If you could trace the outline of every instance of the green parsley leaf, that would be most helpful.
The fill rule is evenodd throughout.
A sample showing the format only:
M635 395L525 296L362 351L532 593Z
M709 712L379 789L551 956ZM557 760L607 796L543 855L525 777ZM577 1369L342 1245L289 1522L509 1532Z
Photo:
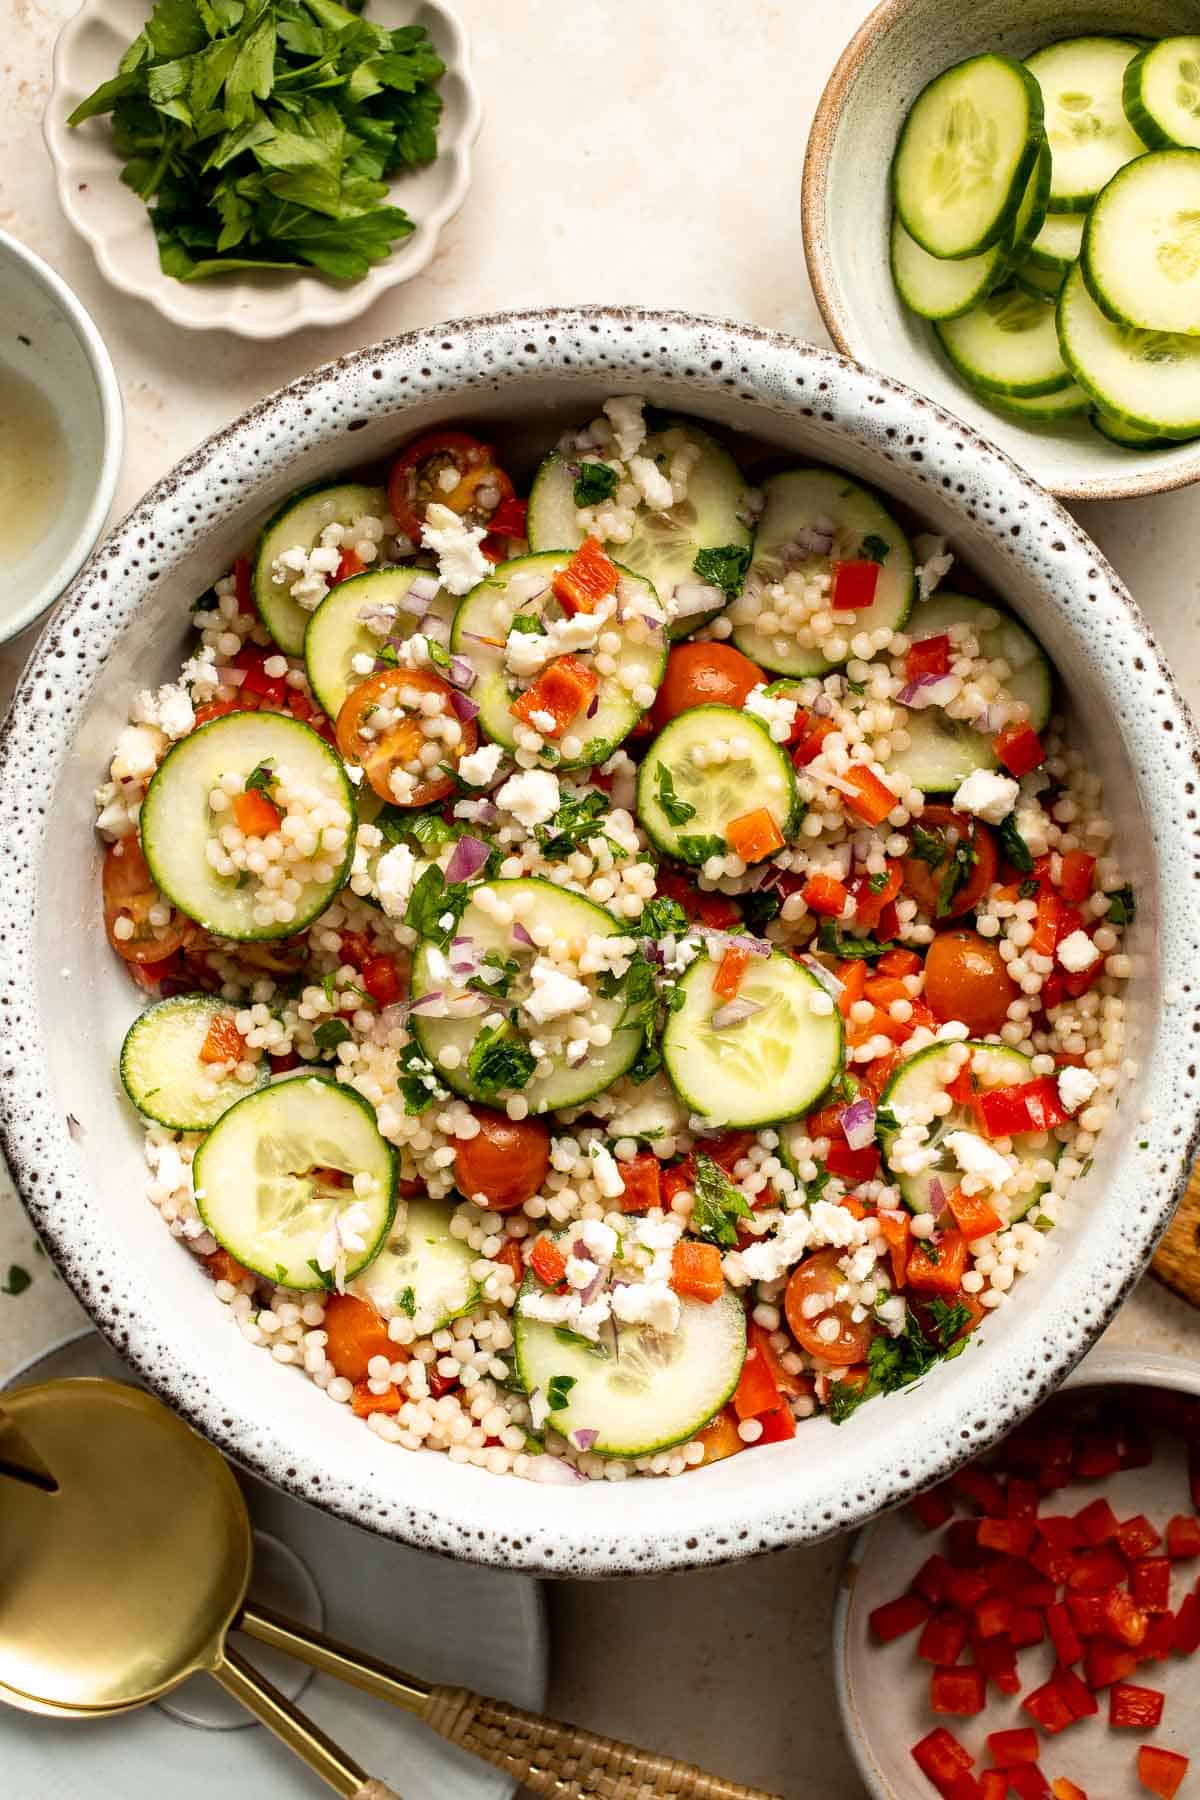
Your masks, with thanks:
M1136 900L1132 887L1128 883L1119 889L1108 893L1110 904L1104 922L1123 927L1132 923L1136 916Z
M439 1101L448 1097L448 1092L438 1079L433 1066L414 1037L400 1050L397 1060L397 1086L404 1099L406 1114L415 1117L435 1101Z
M502 999L508 999L512 983L521 970L516 958L506 957L498 950L488 950L481 959L482 967L497 971L496 978L490 981L477 972L468 981L466 986L486 995Z
M267 760L258 764L247 777L244 786L244 792L260 792L269 796L270 787L275 778L271 761Z
M843 1424L869 1396L868 1385L842 1378L830 1379L827 1390L827 1408L831 1422L835 1425Z
M432 864L422 874L412 889L404 916L404 923L424 938L443 949L449 946L470 900L470 889L466 883L447 884L440 868ZM450 925L441 922L446 917L450 917Z
M315 1258L309 1258L306 1264L317 1277L322 1287L327 1291L332 1291L335 1284L332 1270L322 1269Z
M672 772L666 764L660 761L656 767L656 775L659 803L670 825L676 827L687 823L696 815L696 807L680 799L676 793Z
M821 1198L831 1178L828 1168L821 1167L813 1180L806 1184L805 1193L805 1205L810 1206Z
M938 1342L944 1350L948 1348L956 1337L971 1323L972 1313L962 1302L949 1303L936 1297L928 1301L928 1309Z
M852 958L874 960L896 946L894 941L882 941L869 937L843 937L833 921L825 920L819 930L818 944L821 951L843 959Z
M600 822L608 817L609 803L604 793L592 791L582 794L565 794L553 818L547 824L535 827L535 836L545 861L565 860L597 837L604 839L615 859L629 855L625 848L599 829Z
M1019 884L1018 891L1019 898L1036 898L1040 892L1040 882L1035 879L1026 879Z
M402 1291L398 1298L399 1309L410 1319L415 1316L416 1308L415 1290L410 1286Z
M546 635L545 623L540 616L532 614L518 613L512 617L509 626L509 633L515 632L521 635Z
M556 1375L549 1379L546 1395L549 1409L552 1412L563 1410L567 1405L569 1393L577 1383L577 1378L564 1375Z
M32 1278L28 1271L20 1265L13 1264L8 1267L7 1277L4 1283L0 1284L0 1292L10 1297L17 1297L31 1286Z
M426 652L431 663L438 669L449 670L450 666L450 654L447 648L430 636L426 641Z
M277 1262L274 1266L275 1270L275 1276L277 1284L284 1284L288 1272L285 1265Z
M730 545L699 550L693 562L693 572L701 583L719 588L727 600L732 600L740 593L751 559L751 551L748 545Z
M940 884L935 909L935 916L939 918L947 916L955 897L967 881L978 859L977 851L971 838L961 837L956 842L948 858Z
M386 804L372 822L380 832L386 844L406 843L421 848L430 858L436 858L442 849L462 836L468 828L460 822L446 822L437 806L411 812Z
M577 1349L603 1360L609 1359L611 1353L604 1345L564 1326L554 1327L554 1335L557 1341L566 1346Z
M534 1074L536 1060L526 1044L513 1034L513 1026L506 1021L496 1027L483 1027L476 1037L467 1058L466 1073L483 1101L493 1100L503 1090L518 1090L526 1086Z
M778 917L782 907L782 897L776 889L764 888L743 893L739 897L744 923L749 933L760 938L764 936L766 925Z
M909 854L931 868L938 868L946 858L946 845L943 833L938 829L931 831L924 828L916 821L909 826Z
M890 544L877 534L869 534L864 539L857 550L857 559L882 564L890 553Z
M715 835L689 835L678 838L676 853L679 859L690 866L699 867L713 857L726 855L727 847L724 839Z
M349 1040L352 1034L345 1021L340 1018L325 1019L315 1029L313 1035L315 1043L323 1051L334 1052L340 1044Z
M629 929L631 934L659 939L665 936L682 936L688 931L688 920L683 908L678 901L660 895L647 903L637 921L630 924Z
M848 691L859 697L863 696L866 691L866 687L865 683L847 678L845 678L845 686Z
M868 1351L868 1378L865 1384L838 1395L837 1389L848 1384L831 1381L828 1393L828 1405L832 1423L839 1424L850 1416L862 1402L877 1395L893 1393L921 1379L940 1361L952 1358L965 1348L965 1339L950 1343L948 1348L940 1347L925 1337L914 1315L910 1311L902 1333L898 1337L879 1336L872 1341ZM948 1324L958 1310L970 1316L966 1308L950 1307L944 1304L943 1321Z
M876 894L882 892L888 885L890 877L886 870L876 873L869 877L868 884L869 891Z
M573 499L576 507L589 507L611 497L616 491L618 484L617 470L607 463L585 461L580 466L573 488Z
M1023 874L1031 873L1034 865L1033 855L1026 841L1017 828L1015 811L1007 815L996 829L999 840L1008 860L1016 870Z
M876 1107L875 1126L877 1134L890 1134L899 1131L900 1123L891 1108L884 1106Z
M736 1218L752 1216L752 1210L745 1198L713 1160L702 1152L696 1157L695 1203L691 1218L691 1229L698 1235L725 1247L733 1247L737 1243Z

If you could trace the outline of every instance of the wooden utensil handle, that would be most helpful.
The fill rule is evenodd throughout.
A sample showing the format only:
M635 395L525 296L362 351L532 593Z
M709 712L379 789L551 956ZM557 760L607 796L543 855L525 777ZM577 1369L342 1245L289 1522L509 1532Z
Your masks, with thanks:
M480 1696L464 1689L441 1686L432 1688L421 1716L440 1736L499 1768L537 1793L558 1800L730 1800L780 1800L759 1790L722 1780L695 1767L649 1753L568 1724L557 1723L502 1702Z

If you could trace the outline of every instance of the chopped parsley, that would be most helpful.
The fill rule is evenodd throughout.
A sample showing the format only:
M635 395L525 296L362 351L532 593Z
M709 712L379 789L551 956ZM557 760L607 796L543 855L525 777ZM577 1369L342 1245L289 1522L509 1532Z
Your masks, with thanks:
M608 1359L610 1352L603 1344L565 1326L558 1326L553 1329L556 1340L566 1346L579 1349L600 1359Z
M866 1400L876 1395L893 1393L922 1379L938 1362L958 1355L967 1346L965 1338L942 1348L927 1338L910 1311L902 1333L896 1337L877 1336L868 1347L868 1379L860 1385L842 1381L829 1383L827 1405L833 1424L841 1424ZM942 1302L944 1319L938 1323L939 1336L944 1347L946 1323L957 1311L966 1314L967 1308L949 1306Z
M971 1322L972 1314L969 1308L960 1301L951 1303L935 1297L928 1304L928 1309L938 1342L946 1350L954 1340Z
M1016 870L1022 874L1030 874L1034 866L1034 858L1027 842L1018 829L1015 812L1007 815L997 828L997 835L1008 860Z
M513 632L523 635L545 635L545 625L540 616L532 614L518 613L512 617L509 626L509 635Z
M659 803L670 825L676 828L690 821L696 814L696 807L679 798L676 792L672 772L666 764L660 761L656 768L656 775Z
M1025 879L1019 885L1018 892L1019 898L1036 898L1040 892L1040 882L1036 879Z
M28 1271L21 1265L13 1264L8 1267L6 1280L0 1286L0 1292L10 1297L17 1297L31 1286L32 1278Z
M386 804L373 821L386 843L393 845L406 842L417 845L431 857L436 857L441 850L464 834L467 828L459 823L447 821L436 807L409 812Z
M410 1319L415 1316L416 1308L415 1290L410 1286L404 1289L399 1296L397 1303L400 1310Z
M894 941L883 941L868 937L843 937L834 922L827 920L820 927L818 945L821 951L843 959L854 958L874 960L896 946Z
M691 866L701 866L712 857L724 856L727 849L725 839L715 835L687 835L679 838L677 842L676 854L680 860Z
M270 786L276 777L270 759L258 764L247 777L244 786L244 792L259 792L269 796Z
M875 1122L876 1132L888 1134L899 1131L900 1123L892 1110L885 1106L876 1107Z
M447 1097L447 1090L440 1084L433 1066L414 1037L400 1050L397 1061L398 1088L404 1099L406 1113L411 1117L423 1111L433 1102Z
M965 884L978 859L978 854L971 839L963 837L956 842L948 858L940 884L935 909L935 917L942 918L948 914L955 898Z
M618 475L616 469L604 462L585 462L580 465L573 487L573 500L577 508L589 507L609 498L615 493L618 485Z
M526 1086L534 1074L536 1060L526 1044L513 1034L513 1026L506 1021L495 1027L484 1027L476 1037L467 1058L466 1073L483 1101L494 1099L503 1089L518 1090Z
M696 1234L722 1246L733 1247L737 1241L735 1219L752 1216L752 1210L745 1198L719 1166L701 1151L696 1157L695 1203L691 1218L691 1228Z
M598 828L608 813L609 803L604 793L593 791L583 794L566 794L557 811L548 824L535 827L535 837L544 859L548 861L565 860L593 839L599 837L604 841L615 858L625 858L628 854L625 848Z
M909 828L909 854L931 868L938 868L946 857L946 848L944 836L940 830L929 831L914 821Z
M1107 894L1110 903L1106 918L1106 922L1119 926L1124 926L1132 923L1136 916L1136 901L1132 887L1127 884L1118 889Z
M577 1378L564 1375L556 1375L551 1378L547 1386L546 1398L550 1412L563 1410L567 1406L569 1393L577 1383Z
M313 1035L315 1043L322 1051L335 1052L340 1044L349 1040L352 1034L345 1021L340 1018L331 1018L323 1021L314 1031Z
M425 870L412 889L404 916L404 924L442 949L449 946L470 900L470 889L466 883L447 884L441 869L434 865ZM452 923L448 926L440 923L448 914Z
M819 1168L816 1177L805 1186L805 1204L810 1206L820 1199L831 1178L828 1168Z
M890 877L888 871L884 870L870 876L868 882L869 891L875 894L882 892L888 885Z
M657 939L666 936L681 936L687 932L688 924L686 913L678 901L662 896L653 899L644 907L639 919L630 926L630 933Z
M431 664L436 668L447 672L450 667L450 654L446 647L431 637L426 637L425 642L427 655Z
M521 970L517 958L507 957L497 950L488 950L482 958L482 966L497 971L496 978L489 981L478 972L468 980L467 986L481 993L501 999L508 999L513 981Z
M334 1287L334 1277L332 1271L322 1268L315 1258L309 1258L306 1265L313 1271L321 1285L327 1291L332 1291Z
M751 934L760 938L764 935L766 925L779 916L782 904L782 899L777 889L763 889L747 892L739 896L744 923Z
M869 534L864 538L857 551L857 559L882 564L886 559L890 551L890 545L877 534Z
M751 559L750 546L729 544L725 546L699 549L693 563L693 572L701 583L719 588L727 600L732 600L740 593Z

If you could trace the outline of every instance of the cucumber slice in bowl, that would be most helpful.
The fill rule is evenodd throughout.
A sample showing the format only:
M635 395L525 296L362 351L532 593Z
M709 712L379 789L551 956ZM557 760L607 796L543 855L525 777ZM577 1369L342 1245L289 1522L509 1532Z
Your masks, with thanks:
M1124 425L1151 435L1180 439L1200 434L1200 337L1140 330L1116 324L1102 312L1088 292L1079 264L1069 274L1058 300L1058 329L1064 357L1075 379L1100 410Z
M387 636L407 638L419 631L447 643L457 602L440 588L430 601L405 604L415 579L436 580L427 570L410 567L373 570L338 583L308 618L304 639L304 656L310 687L327 715L335 720L350 690L373 671L354 668L355 658L377 659L385 639L361 621L363 612L375 608L394 615Z
M570 553L561 551L525 556L498 565L493 574L465 595L454 617L450 650L470 659L478 674L471 696L479 705L478 723L488 737L511 752L516 749L517 720L510 709L519 687L507 666L505 646L516 615L546 628L560 610L551 588L554 574L566 566ZM570 722L562 737L547 744L539 759L558 770L589 766L606 760L632 729L647 708L634 697L637 687L658 688L665 670L668 646L662 608L653 588L643 577L618 564L618 611L599 624L599 635L614 633L620 640L613 673L600 673L593 706ZM590 661L596 645L576 650L571 654ZM527 642L538 634L525 632Z
M1177 148L1143 155L1116 174L1094 204L1085 228L1080 266L1091 297L1111 320L1137 329L1200 336L1200 149Z
M353 855L356 816L353 792L340 757L308 726L284 714L239 712L211 721L174 744L151 780L139 818L143 852L157 887L185 914L219 937L247 941L295 935L314 919L346 882ZM242 784L263 765L269 767L275 797L316 796L345 833L344 846L326 858L332 871L325 880L312 877L312 860L291 865L305 871L290 920L265 924L255 919L257 879L220 874L209 859L209 849L232 814L212 811L209 798L224 776L236 775Z
M932 256L909 235L898 215L893 218L890 243L890 260L893 281L903 303L918 316L931 320L954 318L970 310L1002 281L1008 265L1007 245L999 243L973 257L952 260Z
M327 1287L336 1273L350 1280L365 1269L383 1245L396 1210L396 1156L379 1132L373 1107L350 1087L324 1080L292 1078L250 1094L222 1115L197 1151L193 1166L196 1206L214 1238L244 1266L286 1287L307 1291ZM329 1170L371 1178L368 1193L333 1184L329 1179ZM338 1257L330 1237L340 1222L344 1269L334 1270Z
M969 1107L955 1104L947 1114L931 1119L926 1144L937 1152L929 1167L916 1175L893 1170L889 1156L898 1136L895 1131L880 1132L884 1159L907 1206L915 1213L933 1210L932 1182L936 1179L947 1194L959 1180L958 1164L944 1141L949 1133L960 1131L978 1132L978 1125ZM945 1045L935 1044L909 1058L894 1074L881 1095L880 1109L901 1118L897 1109L925 1112L931 1099L945 1091L947 1082ZM1033 1079L1029 1057L1008 1047L970 1041L965 1045L972 1054L972 1075L982 1089L1022 1084ZM1017 1135L1010 1142L1022 1170L1032 1171L1040 1161L1057 1162L1062 1147L1050 1132ZM1050 1183L1030 1180L1014 1203L1010 1217L1012 1223L1026 1216Z
M691 1111L718 1127L755 1128L803 1114L835 1078L841 1067L843 1036L841 1015L835 1005L827 1012L814 1010L814 997L830 998L815 975L783 952L773 950L768 957L753 958L744 972L737 999L756 1009L736 1023L722 1023L727 1007L712 991L718 963L706 955L696 960L679 981L683 1002L668 1018L662 1042L664 1063L671 1081Z
M201 1061L200 1052L215 1018L233 1019L236 1009L227 1002L202 994L166 998L147 1008L132 1024L122 1046L119 1065L121 1080L134 1106L146 1117L178 1131L204 1131L252 1089L232 1075L224 1074L213 1080L212 1065ZM254 1087L261 1087L270 1080L270 1061L264 1054L257 1062Z
M720 1411L738 1384L746 1349L745 1313L741 1302L727 1290L715 1303L682 1299L678 1328L669 1336L643 1326L621 1325L615 1347L572 1340L550 1324L522 1317L519 1297L513 1322L516 1368L528 1393L562 1393L565 1403L551 1412L547 1424L569 1439L575 1431L595 1432L593 1454L628 1457L648 1455L688 1440ZM534 1275L527 1275L520 1294L544 1291ZM556 1377L566 1377L566 1383L551 1389Z
M425 1331L438 1330L476 1305L480 1291L470 1271L478 1256L464 1240L453 1235L450 1226L456 1207L427 1197L408 1200L403 1224L392 1231L385 1246L351 1285L352 1292L371 1301L383 1317L426 1315L431 1321Z
M1087 214L1052 212L1047 214L1039 231L1028 247L1025 260L1040 268L1064 274L1080 255Z
M413 999L427 1001L411 1014L411 1025L422 1050L446 1085L468 1098L499 1105L512 1089L481 1088L472 1072L472 1052L488 1017L497 1016L508 1040L524 1045L551 1036L554 1021L541 1028L521 1011L533 985L530 970L540 953L521 936L542 926L571 945L584 945L589 938L624 934L617 920L597 904L539 877L493 881L485 885L498 902L520 909L520 918L502 924L473 897L454 935L470 940L481 959L491 951L516 964L505 999L497 1002L495 1016L487 1005L466 1016L447 1016L430 997L447 992L448 958L437 946L422 940L413 961L411 987ZM613 1034L606 1045L592 1047L583 1061L572 1063L564 1056L552 1058L554 1066L548 1074L534 1075L519 1089L533 1114L582 1103L606 1089L632 1066L645 1038L641 1029L620 1029L626 1001L620 992L604 999L596 985L588 1015L593 1023L606 1025ZM441 1056L450 1050L450 1067ZM510 1023L514 1010L519 1023Z
M1124 110L1135 132L1150 148L1200 147L1200 35L1170 37L1144 46L1126 67L1123 88Z
M1046 268L1028 259L1012 267L1010 273L1012 281L1023 291L1036 297L1046 297L1052 301L1056 299L1065 278L1065 270ZM1023 397L1010 395L1003 398L1019 399Z
M319 543L323 531L333 522L348 528L366 515L391 523L390 509L384 490L356 483L310 489L288 500L264 528L256 550L252 580L255 603L263 621L278 647L290 656L303 653L305 632L311 612L292 598L289 590L292 576L277 581L274 564L285 551L298 548L310 553Z
M733 644L759 666L778 674L798 676L821 674L836 666L814 643L805 644L798 633L764 629L758 621L774 609L769 589L795 573L828 582L837 560L870 560L880 569L872 604L857 614L836 614L847 638L860 629L903 628L916 593L913 557L908 538L877 495L838 470L816 467L782 471L763 482L765 504L756 533L753 558L741 594L729 607Z
M992 406L1025 422L1055 424L1065 419L1079 417L1088 412L1090 405L1089 396L1073 381L1070 386L1048 395L1029 398L991 394L984 396Z
M638 819L657 850L695 866L726 851L729 824L757 809L766 808L785 840L793 829L797 803L795 771L783 747L775 743L759 718L724 705L693 707L673 719L651 743L639 771L636 803ZM720 746L727 752L719 762Z
M994 291L967 315L934 326L943 349L959 373L974 387L1003 394L1034 396L1053 392L1069 385L1071 378L1060 351L1053 303L1012 284Z
M648 435L637 454L652 460L663 455L668 463L675 449L686 442L700 452L690 472L685 499L666 510L654 511L641 501L636 508L632 536L625 540L601 539L609 555L650 583L668 609L679 585L704 582L695 569L696 555L705 550L749 548L753 535L745 520L745 481L731 454L705 431L689 420L670 418ZM531 551L575 549L584 539L574 495L576 461L556 451L544 460L534 480L528 505L527 530ZM681 618L672 629L672 637L685 635L718 615L720 606Z
M1044 106L1045 130L1053 158L1049 207L1051 212L1076 212L1085 209L1121 166L1144 153L1145 146L1127 119L1122 97L1125 71L1139 48L1132 39L1115 36L1083 36L1052 43L1026 58L1025 66L1039 84Z
M953 259L971 257L1002 241L1013 227L1042 145L1042 100L1037 85L1020 64L1002 55L984 54L963 61L933 79L918 96L905 121L892 164L892 190L897 211L909 235L932 256Z
M1175 447L1181 440L1154 435L1124 424L1121 420L1108 415L1097 409L1090 413L1090 423L1097 432L1111 442L1125 448L1144 450L1155 450Z

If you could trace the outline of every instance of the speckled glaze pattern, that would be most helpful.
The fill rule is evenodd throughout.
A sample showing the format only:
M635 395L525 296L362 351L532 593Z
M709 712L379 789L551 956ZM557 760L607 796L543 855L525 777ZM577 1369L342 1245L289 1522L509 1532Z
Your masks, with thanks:
M1200 480L1200 442L1149 452L1129 452L1103 438L1083 418L1035 428L985 403L957 374L939 349L932 326L905 310L894 289L889 265L890 166L901 125L919 91L936 75L966 57L991 50L1020 59L1052 40L1090 33L1165 35L1196 30L1194 0L1063 0L1051 10L1040 0L976 0L967 6L951 0L882 0L851 39L824 89L811 127L802 182L802 225L808 270L823 321L838 348L864 363L898 373L997 442L1051 491L1067 498L1100 500L1156 493Z
M1166 1224L1194 1148L1200 1006L1198 748L1193 724L1134 602L1074 521L996 448L902 385L783 336L683 315L610 308L502 315L434 328L372 346L302 378L209 440L157 485L111 535L72 587L26 670L0 748L0 838L8 852L0 906L0 1099L4 1147L31 1218L75 1293L114 1345L153 1387L238 1461L290 1491L385 1535L446 1554L563 1576L648 1573L745 1557L853 1527L976 1454L1059 1384L1118 1308ZM1129 1046L1142 1068L1099 1146L1072 1221L1049 1238L1047 1254L961 1356L913 1390L869 1406L840 1428L815 1420L795 1440L678 1480L560 1487L496 1478L436 1455L400 1453L244 1341L142 1195L141 1134L112 1071L135 1001L102 933L91 797L132 691L173 674L185 639L187 606L246 544L256 523L290 490L379 456L411 434L450 419L475 423L521 473L569 420L585 418L612 392L635 391L780 453L835 464L879 486L930 524L1035 628L1059 668L1087 749L1104 777L1124 863L1140 889Z

